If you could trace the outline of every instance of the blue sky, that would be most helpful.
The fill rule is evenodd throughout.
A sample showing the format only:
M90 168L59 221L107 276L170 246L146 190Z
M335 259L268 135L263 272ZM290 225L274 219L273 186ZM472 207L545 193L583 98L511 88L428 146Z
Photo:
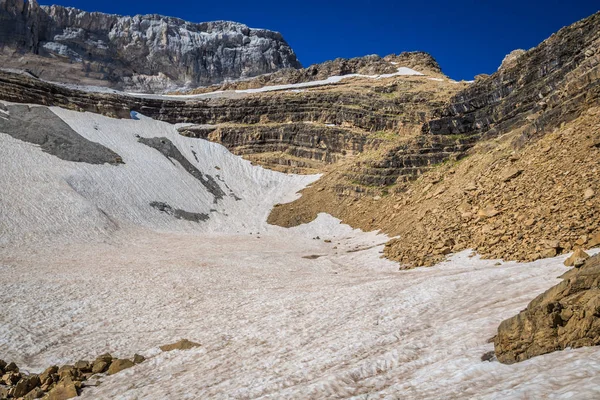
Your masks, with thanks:
M231 20L244 23L252 27L265 28L281 32L292 47L304 66L340 57L346 58L371 54L385 55L405 51L420 50L429 52L436 58L447 75L455 79L472 79L476 74L495 72L505 54L517 48L530 49L559 29L600 10L599 0L507 0L494 2L482 0L427 1L417 0L408 1L304 0L290 2L270 0L263 1L255 0L196 1L186 0L170 1L105 0L101 2L88 0L55 0L61 5L77 7L89 11L99 11L126 15L155 13L173 16L196 22L216 20ZM41 4L51 4L43 0Z

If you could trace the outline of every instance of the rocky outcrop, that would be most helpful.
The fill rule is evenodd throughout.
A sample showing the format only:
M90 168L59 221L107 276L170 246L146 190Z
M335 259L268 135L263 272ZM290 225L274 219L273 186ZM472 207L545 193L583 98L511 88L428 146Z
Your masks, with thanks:
M213 84L233 79L247 78L276 71L283 68L301 68L293 51L279 33L260 29L253 29L238 23L225 21L194 23L175 18L153 15L126 17L85 11L58 6L38 6L35 0L1 0L0 5L0 59L4 68L28 68L44 79L72 83L94 84L129 90L154 91Z
M427 122L422 129L425 133L437 135L460 134L472 135L477 134L483 137L494 137L517 128L528 127L524 136L528 137L575 118L591 105L600 105L600 12L590 17L562 29L535 48L517 57L509 57L499 71L490 76L479 80L455 96L447 107L438 112L439 118Z
M285 123L290 122L316 122L354 127L367 131L398 130L408 125L419 126L426 120L427 111L441 103L434 94L422 92L405 93L398 97L387 97L374 94L348 91L293 93L281 92L235 98L200 99L191 101L144 98L111 93L94 93L71 89L41 81L29 75L9 72L0 70L0 99L14 102L39 104L57 106L75 110L92 112L120 118L129 118L132 110L156 119L173 123L217 124L230 123L255 124L269 122Z
M0 131L20 140L38 145L45 152L53 155L63 160L93 164L102 164L106 163L115 165L123 163L122 157L101 144L90 141L79 134L49 109L45 107L30 107L26 105L10 105L6 107L0 103Z
M536 298L521 312L516 316L502 322L498 329L498 333L494 340L496 357L501 362L509 364L525 360L535 356L569 348L576 348L586 346L595 346L600 344L600 256L591 257L580 269L574 269L566 273L562 282Z
M376 149L385 141L367 134L363 131L312 123L298 122L294 123L278 124L274 123L247 125L222 125L209 127L201 126L188 126L179 128L179 132L185 136L205 139L222 144L235 154L242 155L282 152L291 156L314 161L325 164L334 163L345 157Z
M188 94L196 94L224 90L240 90L279 85L293 84L323 80L335 76L344 76L352 74L368 75L369 76L396 73L399 67L404 67L413 69L424 74L441 75L441 69L438 63L430 54L423 52L404 52L398 55L393 54L382 58L377 55L372 55L347 59L340 58L322 63L312 65L304 69L283 69L273 73L264 75L251 79L227 83L219 85L195 89Z
M345 175L350 180L366 186L377 187L382 187L410 181L431 170L440 163L451 159L455 161L463 157L466 153L477 141L477 136L456 137L452 136L437 136L422 135L409 139L385 152L381 158L362 160L353 165Z

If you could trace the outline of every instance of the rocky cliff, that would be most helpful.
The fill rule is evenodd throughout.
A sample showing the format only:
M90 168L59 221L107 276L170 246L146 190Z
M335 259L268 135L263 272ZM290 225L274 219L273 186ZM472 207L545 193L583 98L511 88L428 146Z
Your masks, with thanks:
M323 80L335 76L342 76L357 74L370 76L395 73L400 66L413 69L425 74L436 76L443 76L440 66L429 53L415 51L417 52L404 52L398 55L393 54L383 57L372 55L348 59L340 58L334 60L312 65L303 69L283 69L276 72L255 77L255 78L195 89L184 94L197 94L225 90L240 90L280 85L293 84Z
M130 90L154 91L213 84L233 79L246 78L273 72L283 68L301 68L293 51L279 33L260 29L253 29L239 23L223 21L200 23L187 22L180 19L154 15L126 17L85 11L58 6L39 6L35 0L1 0L0 5L0 58L4 68L28 68L44 79L61 82L91 84Z
M496 74L481 78L447 99L446 105L432 111L433 117L426 120L419 135L407 138L373 157L362 157L327 174L295 202L277 207L271 215L270 223L290 226L310 221L320 212L327 212L354 226L367 230L382 229L389 234L401 237L388 242L385 255L407 267L435 265L449 254L469 248L486 257L531 261L571 251L576 246L596 246L588 239L600 230L600 204L598 200L598 118L600 107L600 13L561 30L532 50L509 58Z
M569 348L577 348L585 346L600 345L600 256L591 257L581 268L571 270L563 276L564 280L535 299L519 314L503 322L498 329L498 334L494 340L496 356L500 362L510 364L528 359L535 356Z

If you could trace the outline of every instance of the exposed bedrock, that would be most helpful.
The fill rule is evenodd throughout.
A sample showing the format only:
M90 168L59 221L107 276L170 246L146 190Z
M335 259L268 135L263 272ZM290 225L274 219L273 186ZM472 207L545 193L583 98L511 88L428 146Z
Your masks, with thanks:
M235 154L242 155L283 152L294 157L316 161L326 164L333 163L346 156L361 153L366 150L377 149L383 140L368 135L361 131L346 129L318 124L301 123L240 125L225 125L212 127L200 126L190 126L179 128L179 132L185 136L205 139L222 144Z
M457 160L463 157L466 153L477 141L478 136L464 137L421 135L409 139L398 145L386 151L382 157L372 159L362 160L353 165L345 175L350 180L365 186L371 186L382 187L412 180L432 169L436 165L449 159Z
M223 123L234 123L253 124L269 122L285 123L290 122L319 122L329 124L352 126L366 131L393 130L403 129L406 125L419 126L427 120L427 111L442 104L431 92L408 92L393 98L388 98L369 93L319 91L302 93L271 93L234 98L202 99L190 101L157 99L128 96L112 93L92 93L71 89L41 81L29 75L0 71L0 99L16 102L58 106L74 110L94 112L114 117L129 118L131 110L136 111L158 120L174 123L214 124Z
M193 23L174 18L155 15L120 16L79 10L60 6L39 6L35 0L1 0L0 6L0 58L4 67L32 69L44 79L63 82L93 84L132 90L162 90L185 86L192 87L222 82L228 79L246 78L276 71L282 68L301 68L293 51L278 32L250 28L242 24L225 21Z
M348 59L340 58L314 65L301 69L287 68L268 74L258 76L251 79L228 82L218 85L194 89L189 93L204 93L222 90L233 90L255 88L278 85L294 84L322 80L335 76L344 76L352 74L369 75L376 75L397 73L399 67L410 68L424 74L441 75L441 69L436 60L428 53L417 51L413 52L404 52L397 55L393 54L383 57L372 55Z
M81 162L92 164L122 164L123 160L118 154L102 145L88 140L75 131L54 113L46 107L30 107L26 105L13 105L5 106L0 103L0 134L7 134L17 139L40 146L41 150L66 161Z
M449 105L438 112L439 118L430 121L424 125L423 132L436 135L461 134L478 134L492 137L525 125L530 126L529 133L538 132L575 118L590 105L597 105L600 101L600 12L568 27L563 28L532 50L509 57L500 69L492 75L481 79L452 98Z
M201 183L214 197L214 202L223 199L226 195L214 178L210 175L204 174L195 167L168 138L162 137L160 138L138 138L139 142L158 151L171 161L175 160L189 173ZM174 210L177 211L183 212L183 210ZM152 203L151 205L156 208Z
M510 364L528 359L535 356L569 348L600 345L600 256L596 256L587 260L582 268L570 270L563 276L564 280L535 299L522 311L517 315L503 322L498 329L498 333L494 340L496 356L500 362Z

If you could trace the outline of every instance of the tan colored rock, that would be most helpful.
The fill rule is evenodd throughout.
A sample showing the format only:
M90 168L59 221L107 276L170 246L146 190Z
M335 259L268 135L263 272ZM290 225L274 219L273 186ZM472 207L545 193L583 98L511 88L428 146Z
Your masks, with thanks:
M108 375L112 375L122 371L123 370L133 367L135 365L131 360L125 359L113 359L108 370Z
M36 399L41 398L43 397L45 393L41 388L37 387L33 389L23 397L23 400L32 400Z
M47 368L43 373L39 375L40 380L42 384L44 384L48 381L53 382L52 376L58 373L58 366L52 366L48 368Z
M111 365L105 361L101 360L96 360L93 365L92 369L92 373L96 374L97 373L102 373L106 371L109 367Z
M510 168L510 169L506 171L502 174L501 179L504 182L508 182L522 174L523 170L521 169L514 168Z
M541 253L541 257L544 258L551 258L556 256L557 255L557 251L556 248L552 248L544 250Z
M582 268L572 270L565 274L562 282L539 296L530 303L527 308L516 316L502 322L494 341L496 355L499 361L509 364L525 360L535 356L548 353L569 347L573 348L600 345L600 290L597 285L600 280L600 256L596 256L587 260Z
M160 349L165 352L175 350L187 350L191 349L195 347L199 347L202 345L201 344L193 342L190 341L186 339L183 339L175 343L161 346L160 345Z
M586 235L582 235L575 241L575 245L580 246L582 246L586 244L588 240L588 236Z
M589 255L582 250L584 249L578 248L577 248L570 257L565 260L564 265L570 267L578 265L581 265L581 263L589 258Z
M101 355L96 358L96 361L103 361L109 363L111 362L113 358L111 354L107 353Z
M483 218L490 218L498 215L500 212L490 206L486 207L486 208L479 210L477 215Z
M133 360L134 364L138 364L143 362L147 359L143 356L138 354L135 354L133 358Z
M80 360L75 363L74 367L82 372L90 372L92 367L92 366L89 362L84 360Z
M73 378L72 379L77 381L80 377L80 373L78 369L76 369L74 365L63 365L65 366L61 366L58 370L58 374L61 381L67 377Z
M585 190L584 195L584 199L587 200L591 199L595 194L594 190L590 188L589 188Z
M12 393L12 396L18 398L22 397L29 393L33 389L40 385L40 378L36 375L32 375L25 377L21 378L17 384L16 384Z
M80 382L75 382L68 377L66 378L62 380L52 389L51 389L43 399L46 400L65 400L79 396Z
M21 374L17 372L7 372L2 376L1 381L5 384L9 386L15 385L21 378Z
M600 233L595 233L597 234L592 235L588 241L587 245L589 249L590 248L596 247L600 245Z

